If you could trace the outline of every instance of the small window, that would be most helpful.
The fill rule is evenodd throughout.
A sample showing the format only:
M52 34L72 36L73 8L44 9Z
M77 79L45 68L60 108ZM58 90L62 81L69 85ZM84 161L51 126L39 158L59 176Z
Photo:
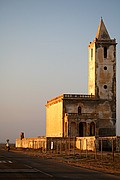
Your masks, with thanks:
M107 85L104 85L104 89L107 89Z
M91 60L93 60L93 49L91 49Z
M79 105L78 110L78 114L81 114L81 107Z
M90 136L95 136L95 123L93 121L90 125Z
M104 70L107 70L107 67L105 65Z
M107 58L107 47L104 47L104 58Z

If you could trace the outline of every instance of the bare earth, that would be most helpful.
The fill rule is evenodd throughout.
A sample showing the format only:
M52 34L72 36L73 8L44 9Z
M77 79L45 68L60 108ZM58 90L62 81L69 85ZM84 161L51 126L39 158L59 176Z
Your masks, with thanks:
M103 155L101 158L101 154L97 153L97 158L94 157L94 155L92 159L91 156L88 155L87 159L84 154L84 156L79 154L73 155L62 155L50 153L41 153L40 150L24 149L15 149L11 151L13 151L25 154L32 156L44 158L48 158L51 159L51 158L57 161L69 164L80 167L84 167L89 169L93 169L99 171L105 172L113 174L120 176L120 153L115 153L114 161L111 153L103 153Z

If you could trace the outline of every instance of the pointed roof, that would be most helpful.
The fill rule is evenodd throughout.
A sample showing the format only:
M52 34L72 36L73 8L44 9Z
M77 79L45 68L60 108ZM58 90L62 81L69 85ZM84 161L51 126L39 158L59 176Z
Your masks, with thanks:
M110 37L108 32L103 21L102 16L100 22L100 23L98 27L98 30L96 34L96 38L99 40L110 40Z

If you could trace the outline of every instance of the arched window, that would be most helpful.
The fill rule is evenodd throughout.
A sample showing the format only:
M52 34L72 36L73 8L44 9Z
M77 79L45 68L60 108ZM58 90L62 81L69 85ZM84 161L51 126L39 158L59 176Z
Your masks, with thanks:
M81 107L79 105L78 110L78 114L81 114Z
M90 125L90 136L95 136L95 123L93 121Z

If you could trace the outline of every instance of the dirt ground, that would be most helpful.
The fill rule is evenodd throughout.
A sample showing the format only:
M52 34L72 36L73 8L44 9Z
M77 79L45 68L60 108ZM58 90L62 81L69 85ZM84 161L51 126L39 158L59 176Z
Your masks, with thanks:
M97 157L93 156L90 154L87 155L87 159L86 156L86 154L74 154L68 155L62 154L64 155L49 153L41 153L40 150L24 149L13 149L13 151L30 155L31 156L41 157L42 158L53 159L59 162L61 162L73 165L79 167L83 167L96 170L99 171L105 172L113 174L120 176L120 153L115 153L114 156L114 160L112 154L113 153L107 152L102 153L102 157L100 153L97 153Z

